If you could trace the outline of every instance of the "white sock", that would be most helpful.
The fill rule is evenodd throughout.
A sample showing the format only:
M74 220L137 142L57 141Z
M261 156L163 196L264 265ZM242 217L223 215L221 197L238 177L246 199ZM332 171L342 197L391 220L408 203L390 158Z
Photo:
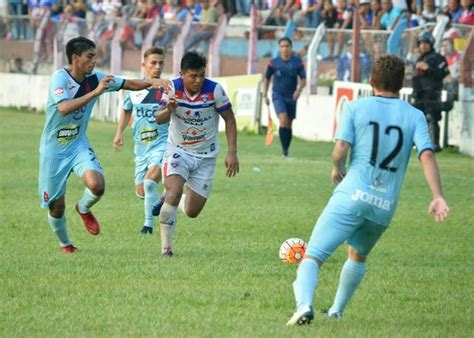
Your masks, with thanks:
M64 247L72 244L68 236L66 220L65 215L64 215L60 218L56 218L52 217L48 212L48 221L51 227L51 228L58 238L61 246Z
M90 212L90 208L96 203L100 200L101 196L97 196L92 193L89 188L86 187L83 194L82 198L79 200L78 205L79 212L85 214Z
M158 184L154 180L146 179L144 181L144 194L145 192L144 203L145 221L144 225L148 227L153 227L154 217L152 214L153 205L158 201L157 186Z
M186 214L185 207L186 194L182 194L180 201L178 205L178 208L185 214Z
M165 252L165 249L172 249L172 244L174 232L176 227L177 219L177 207L172 205L165 202L161 208L160 217L161 238L162 244L162 252Z

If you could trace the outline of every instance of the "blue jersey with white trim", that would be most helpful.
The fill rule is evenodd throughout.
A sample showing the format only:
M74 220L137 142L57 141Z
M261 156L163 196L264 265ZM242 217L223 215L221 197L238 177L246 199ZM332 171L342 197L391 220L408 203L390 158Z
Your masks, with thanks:
M182 78L172 80L171 88L163 93L162 105L166 105L168 98L175 97L177 101L178 105L175 113L171 114L168 143L172 147L177 147L190 154L199 157L216 157L219 150L218 135L218 127L220 114L232 108L230 101L221 85L206 78L204 81L201 91L192 97L185 88Z
M46 110L46 120L40 143L40 153L44 156L51 158L60 158L74 155L83 146L88 147L89 144L86 133L92 110L97 98L92 99L89 103L81 107L76 111L70 113L65 116L61 115L58 109L58 104L63 101L79 98L94 90L106 75L105 73L94 71L86 76L82 82L78 83L66 69L59 69L52 75L49 86ZM124 80L115 76L110 82L107 92L119 90L123 86Z
M389 98L375 96L356 100L348 104L342 115L335 139L344 141L351 144L350 165L346 176L336 188L333 194L333 198L341 208L351 208L368 219L383 225L388 225L393 217L413 145L417 148L418 156L425 150L433 150L428 130L427 122L422 112L404 101L397 98Z
M292 97L297 88L298 80L298 76L302 80L306 79L306 73L302 59L294 55L293 54L289 60L284 60L279 56L271 60L268 65L265 76L269 81L274 74L274 78L272 88L272 93Z
M124 111L132 111L133 121L132 128L133 136L135 143L135 156L144 156L157 150L165 150L167 145L168 131L169 123L157 125L156 118L162 96L162 90L152 88L134 92L126 91L124 99Z

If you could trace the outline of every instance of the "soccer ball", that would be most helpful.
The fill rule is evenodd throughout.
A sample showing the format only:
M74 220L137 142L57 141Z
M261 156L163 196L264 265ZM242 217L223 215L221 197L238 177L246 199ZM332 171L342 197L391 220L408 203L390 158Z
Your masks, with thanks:
M301 239L297 238L290 238L283 242L280 247L279 254L280 260L284 263L298 263L302 260L306 250L307 246L305 241Z

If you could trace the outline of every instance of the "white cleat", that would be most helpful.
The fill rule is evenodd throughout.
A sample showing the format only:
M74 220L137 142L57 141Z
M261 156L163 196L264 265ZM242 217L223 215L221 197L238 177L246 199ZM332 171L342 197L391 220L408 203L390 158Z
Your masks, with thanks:
M287 323L286 326L290 326L301 325L309 324L313 320L314 316L313 310L311 306L303 306L300 311L295 312L291 318Z

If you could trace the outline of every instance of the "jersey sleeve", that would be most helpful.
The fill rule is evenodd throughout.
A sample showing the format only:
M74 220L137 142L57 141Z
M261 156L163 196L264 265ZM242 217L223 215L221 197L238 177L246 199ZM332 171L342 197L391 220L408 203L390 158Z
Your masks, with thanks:
M271 80L270 79L274 73L274 68L272 64L272 61L270 61L267 66L266 75L265 73L265 77L267 80Z
M430 138L428 126L426 119L423 114L419 112L416 118L415 123L415 130L413 139L417 150L417 154L418 158L425 150L433 150L433 146Z
M124 95L123 108L126 111L132 111L133 109L133 104L130 97L130 92L128 91L126 91Z
M232 105L222 86L219 84L217 84L214 90L215 104L215 108L218 113L222 113L230 109L231 109Z
M301 59L298 59L299 63L298 70L298 76L303 80L307 79L306 78L306 74L305 70L304 63Z
M342 114L340 120L336 133L335 140L339 140L347 142L353 145L354 143L355 132L353 116L354 114L350 104L347 105Z
M170 98L175 96L175 88L174 83L175 82L171 81L170 88L164 90L161 96L161 98L159 102L159 107L162 108L166 106L169 99Z
M123 86L125 82L125 79L115 76L112 77L114 78L110 81L110 85L105 91L105 92L109 92L116 91L120 90ZM102 72L96 72L97 77L99 82L104 78L107 74L106 74Z
M54 102L56 104L61 103L60 102L65 100L70 99L67 92L67 80L63 73L61 72L56 72L51 79L50 90L50 95Z

